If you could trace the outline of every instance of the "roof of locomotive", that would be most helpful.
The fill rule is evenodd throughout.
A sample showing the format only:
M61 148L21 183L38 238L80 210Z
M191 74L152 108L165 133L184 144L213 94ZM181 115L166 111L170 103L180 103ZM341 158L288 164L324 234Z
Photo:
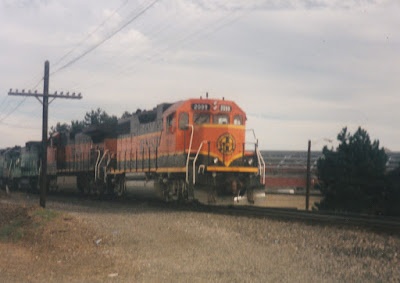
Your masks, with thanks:
M179 101L171 103L162 103L157 105L157 106L150 110L137 111L136 113L129 117L118 120L118 124L122 124L137 118L141 124L152 122L157 119L161 119L163 117L167 116L176 111L181 107L186 104L201 103L209 104L211 105L215 103L219 105L220 104L226 104L234 106L239 112L246 113L233 101L222 99L204 98L199 98L195 98L184 100Z
M167 116L179 109L181 107L188 104L203 104L218 105L225 104L233 106L233 108L240 112L242 112L244 116L246 116L245 112L233 101L223 99L225 98L219 99L209 98L205 98L199 97L201 98L195 98L177 102L172 104L163 114L163 116Z
M199 98L194 98L192 99L183 100L172 103L162 103L150 110L140 110L128 117L118 120L117 135L122 136L128 134L139 135L146 134L162 130L163 125L161 120L174 112L178 111L184 107L189 107L193 104L210 104L210 111L215 112L220 112L215 109L211 109L211 105L230 105L232 108L232 112L237 114L238 112L243 115L246 120L246 114L235 102L223 99Z
M35 146L33 147L38 147L42 145L42 142L40 141L28 141L27 143L26 141L25 147L30 147Z

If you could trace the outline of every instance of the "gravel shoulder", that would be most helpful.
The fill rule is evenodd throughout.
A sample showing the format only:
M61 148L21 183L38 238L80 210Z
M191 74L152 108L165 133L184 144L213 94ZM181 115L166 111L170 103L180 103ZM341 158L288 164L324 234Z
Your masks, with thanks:
M29 252L21 265L34 261L36 255L44 259L41 264L54 261L57 268L61 259L63 268L57 269L50 278L47 268L33 264L28 273L41 276L32 276L31 281L82 281L157 282L217 281L222 282L324 282L341 281L352 282L375 281L396 282L400 281L400 266L398 260L400 248L400 236L366 231L359 228L313 225L303 223L241 217L175 209L170 206L141 201L113 201L85 200L74 197L50 196L47 202L48 208L64 215L58 219L55 227L64 227L64 222L69 223L72 233L60 232L65 236L64 240L56 243L69 243L64 248L51 245L41 254L41 243L38 249L28 246L33 242L1 242L0 276L8 281L21 281L24 277L10 271L9 267L10 257L18 257L18 253ZM10 198L0 200L0 207L11 204L28 205L39 203L36 195L15 194Z

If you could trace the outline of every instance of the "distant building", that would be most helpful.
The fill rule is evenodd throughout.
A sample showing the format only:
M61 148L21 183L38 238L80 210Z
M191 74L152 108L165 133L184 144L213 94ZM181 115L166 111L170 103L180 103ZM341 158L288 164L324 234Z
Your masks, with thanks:
M260 151L266 164L266 193L279 193L304 194L306 187L307 155L307 151ZM316 175L317 160L322 156L322 152L311 152L311 188L313 188L314 184L318 182ZM397 167L400 162L400 152L385 152L388 155L387 170L390 171ZM311 194L318 194L320 192L312 189Z

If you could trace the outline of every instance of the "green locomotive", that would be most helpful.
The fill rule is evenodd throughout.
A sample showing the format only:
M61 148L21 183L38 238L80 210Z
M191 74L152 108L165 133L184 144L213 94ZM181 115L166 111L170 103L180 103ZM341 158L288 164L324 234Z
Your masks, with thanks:
M12 190L23 189L37 191L39 182L40 168L41 143L39 142L31 141L26 143L24 147L15 146L15 147L0 150L0 185L3 189L6 185Z

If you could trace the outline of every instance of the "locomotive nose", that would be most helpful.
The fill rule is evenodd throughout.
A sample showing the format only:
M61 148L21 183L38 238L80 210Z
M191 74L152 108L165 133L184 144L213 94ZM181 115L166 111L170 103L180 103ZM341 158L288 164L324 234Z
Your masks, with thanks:
M218 138L217 143L217 148L220 153L224 155L230 155L234 153L236 149L236 141L234 136L230 133L224 133Z
M202 152L203 154L208 155L212 158L214 165L229 167L233 160L238 158L239 154L241 157L241 150L244 138L244 130L240 128L233 125L208 125L197 129L197 136L198 140L194 144L195 147L203 141L207 141L207 143L203 145Z

